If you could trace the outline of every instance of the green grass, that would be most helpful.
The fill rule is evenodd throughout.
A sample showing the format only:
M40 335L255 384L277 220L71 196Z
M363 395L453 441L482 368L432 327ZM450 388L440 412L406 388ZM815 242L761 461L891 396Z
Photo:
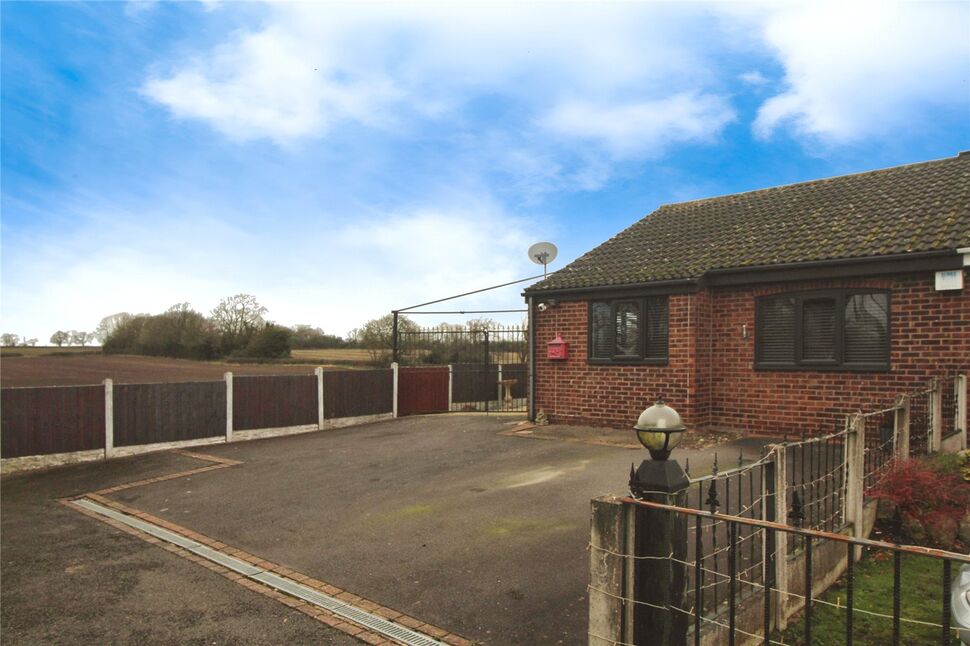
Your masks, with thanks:
M893 558L890 552L869 553L854 569L854 600L853 629L854 643L871 645L892 644L893 578ZM940 624L942 619L942 560L904 554L901 563L901 618ZM846 596L844 577L821 596L822 601L839 604L839 608L820 603L813 604L812 641L819 646L845 644ZM941 628L926 626L900 621L900 643L905 645L940 644ZM803 644L803 614L793 616L783 639L786 644ZM860 610L879 613L890 617L873 616ZM951 577L956 578L958 567L953 564ZM952 643L959 643L955 636Z

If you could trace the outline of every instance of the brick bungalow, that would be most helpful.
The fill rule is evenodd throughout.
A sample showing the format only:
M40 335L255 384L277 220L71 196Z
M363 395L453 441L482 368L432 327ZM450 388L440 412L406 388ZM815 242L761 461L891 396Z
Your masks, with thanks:
M683 203L665 205L526 291L535 351L531 412L544 411L553 422L629 428L655 396L662 394L692 428L728 428L761 433L831 430L845 413L893 401L895 394L924 385L931 377L970 371L970 285L962 288L970 263L970 151L957 157ZM548 360L547 343L559 335L569 344L567 360Z

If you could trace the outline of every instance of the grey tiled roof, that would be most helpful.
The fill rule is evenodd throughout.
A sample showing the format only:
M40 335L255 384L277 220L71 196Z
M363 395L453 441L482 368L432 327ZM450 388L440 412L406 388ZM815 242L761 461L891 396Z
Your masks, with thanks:
M635 284L666 280L699 278L710 270L853 258L970 247L970 153L962 153L957 157L689 202L665 205L526 291Z

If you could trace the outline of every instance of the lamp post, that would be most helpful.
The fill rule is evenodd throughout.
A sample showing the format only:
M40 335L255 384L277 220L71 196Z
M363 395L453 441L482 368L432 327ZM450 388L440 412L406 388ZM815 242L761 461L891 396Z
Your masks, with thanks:
M634 594L637 601L633 615L633 643L684 646L687 638L687 614L669 608L686 609L687 575L684 563L687 557L687 517L682 514L639 506L635 507L634 552L637 559L634 571ZM689 479L677 461L668 459L672 450L679 444L686 430L678 412L659 399L656 403L644 410L633 429L642 445L651 453L651 459L643 461L635 472L631 464L630 490L635 498L681 507L685 506Z
M642 412L633 430L641 444L649 451L652 459L643 461L638 469L631 473L630 488L635 497L642 498L648 492L675 493L685 489L689 483L688 477L678 462L668 460L671 452L680 442L686 429L677 411L668 406L662 398Z

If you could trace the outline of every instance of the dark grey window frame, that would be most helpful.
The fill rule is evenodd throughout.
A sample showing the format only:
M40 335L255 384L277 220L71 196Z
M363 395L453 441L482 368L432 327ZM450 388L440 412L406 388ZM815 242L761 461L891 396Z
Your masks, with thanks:
M852 288L843 288L802 292L782 292L757 297L755 309L755 361L754 366L756 370L870 372L886 372L891 370L892 326L892 302L890 290L884 289ZM845 362L845 304L848 297L862 294L885 294L887 303L885 360L878 362ZM794 341L794 356L792 362L764 361L761 356L762 348L760 343L764 322L762 318L762 308L764 303L775 298L790 298L795 301L793 343ZM834 355L832 359L804 359L803 302L820 299L831 299L835 300L834 341Z
M649 365L666 366L669 360L669 298L665 295L656 295L652 296L607 298L588 300L587 317L588 315L587 362L593 365ZM594 357L593 333L594 331L593 306L598 303L604 303L610 305L610 342L616 352L615 333L617 306L624 304L637 303L639 310L638 320L640 340L639 345L641 353L637 356L614 354L610 357ZM666 318L664 322L665 339L663 356L645 356L651 345L647 337L650 326L648 322L649 310L648 304L652 301L663 301Z

